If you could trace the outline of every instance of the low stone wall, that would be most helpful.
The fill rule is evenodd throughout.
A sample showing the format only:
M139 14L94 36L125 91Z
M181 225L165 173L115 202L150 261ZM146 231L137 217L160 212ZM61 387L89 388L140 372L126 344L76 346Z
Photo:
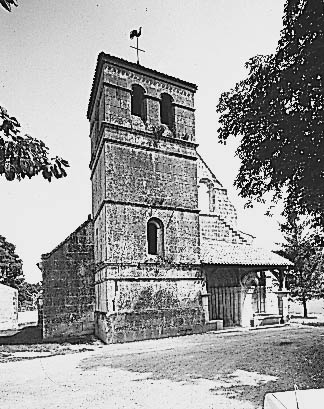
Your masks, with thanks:
M177 336L205 332L206 330L204 315L202 308L197 307L193 308L177 308L158 310L148 310L112 313L109 314L100 312L95 312L95 332L96 336L106 343L120 343L141 340Z

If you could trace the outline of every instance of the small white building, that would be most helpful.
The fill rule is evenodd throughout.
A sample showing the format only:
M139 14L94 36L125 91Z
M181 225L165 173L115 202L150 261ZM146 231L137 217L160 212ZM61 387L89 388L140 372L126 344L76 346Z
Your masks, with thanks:
M0 284L0 331L3 330L18 329L18 290L6 285Z

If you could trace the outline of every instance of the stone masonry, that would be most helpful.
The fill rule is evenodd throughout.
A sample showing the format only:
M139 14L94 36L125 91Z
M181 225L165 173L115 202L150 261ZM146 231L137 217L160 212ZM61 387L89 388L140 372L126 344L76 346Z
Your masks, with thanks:
M105 54L99 54L88 110L92 150L91 175L93 190L93 211L96 272L95 276L96 298L96 334L107 343L174 335L203 331L204 321L200 295L203 289L203 283L199 269L199 240L197 174L197 161L194 120L194 101L195 85L174 78ZM158 220L163 231L163 251L159 254L148 254L147 226L150 219ZM133 114L133 105L134 86L142 87L145 109L141 117ZM162 124L163 97L166 93L172 102L172 124Z
M50 339L73 337L94 333L94 284L93 265L94 261L93 244L93 222L90 218L78 228L65 240L49 253L42 255L42 261L39 266L43 274L43 338Z
M42 256L44 292L44 338L77 336L95 333L105 344L196 333L225 326L247 326L287 320L287 290L284 283L284 275L290 263L282 257L252 246L253 236L237 230L237 212L228 197L227 191L196 151L194 98L196 85L101 52L98 57L87 113L90 126L91 155L90 174L92 185L92 218L83 224L52 252Z

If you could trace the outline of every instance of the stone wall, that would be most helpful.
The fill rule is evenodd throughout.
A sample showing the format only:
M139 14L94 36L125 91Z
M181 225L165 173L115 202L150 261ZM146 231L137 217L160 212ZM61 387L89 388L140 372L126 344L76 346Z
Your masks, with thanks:
M207 241L223 241L231 243L240 244L250 244L253 240L253 236L246 234L235 229L230 225L223 220L217 215L200 215L199 218L200 242Z
M158 125L159 123L161 94L166 93L172 97L174 106L175 122L174 136L179 139L194 140L195 122L193 105L195 88L194 86L183 88L179 79L177 85L170 83L167 76L157 76L154 72L136 67L130 69L118 67L113 63L107 62L104 67L103 81L104 91L102 98L104 98L104 117L106 122L126 126L131 128L134 124L134 119L131 113L131 98L132 84L140 85L145 91L145 103L147 106L147 124ZM137 72L134 72L134 68L137 68Z
M95 300L93 264L94 263L93 238L93 222L90 218L84 223L50 253L42 255L42 261L40 265L43 275L43 335L45 339L73 337L94 333L94 308Z
M174 306L187 308L200 306L200 298L201 293L204 289L203 277L199 269L185 265L167 265L165 262L157 263L153 261L147 263L129 264L109 264L103 267L96 273L95 280L96 288L98 291L96 309L104 312L129 311L150 308L171 308Z
M150 218L155 217L162 221L164 228L164 251L163 257L166 261L174 263L197 263L199 260L198 215L193 213L174 210L160 209L153 208L111 203L104 206L104 211L95 223L96 233L98 228L96 261L107 261L115 263L145 262L151 259L148 253L147 234L147 223ZM102 226L105 230L100 230Z
M179 335L186 333L202 332L204 323L204 314L201 302L201 294L204 288L202 273L196 268L183 265L173 266L162 263L158 266L155 262L147 264L107 266L96 274L96 335L106 343L117 342L123 342L134 340Z
M0 330L18 329L18 291L11 287L1 284L0 285Z
M235 228L237 225L237 216L236 209L230 201L228 197L227 191L209 168L200 155L198 155L197 170L197 177L199 197L199 201L203 203L207 203L207 209L201 209L203 214L215 214L228 224Z
M109 314L96 312L96 335L106 343L118 343L149 339L177 336L203 332L206 330L204 316L200 308L188 308L186 309L177 308L148 310Z
M93 206L95 241L95 261L128 262L136 261L141 263L147 259L147 222L152 217L158 217L164 224L164 256L168 261L195 263L199 261L198 230L198 203L195 147L187 142L171 143L166 140L160 140L155 148L150 145L145 149L145 143L152 144L152 139L144 135L138 135L115 129L107 128L105 132L105 141L98 159L95 163L92 177L93 195Z
M134 203L145 203L149 205L156 204L165 206L178 207L189 209L197 209L196 162L194 156L191 160L186 157L175 156L149 150L144 150L140 147L123 146L115 144L106 144L106 156L105 161L107 165L105 178L106 184L106 198L118 201L124 201Z
M161 136L153 138L147 133L139 133L121 128L117 129L106 123L103 128L102 141L95 159L92 163L93 209L94 218L100 209L100 205L104 199L123 200L139 203L156 204L167 206L197 209L198 205L197 176L197 170L195 145L186 141L172 141L168 138Z

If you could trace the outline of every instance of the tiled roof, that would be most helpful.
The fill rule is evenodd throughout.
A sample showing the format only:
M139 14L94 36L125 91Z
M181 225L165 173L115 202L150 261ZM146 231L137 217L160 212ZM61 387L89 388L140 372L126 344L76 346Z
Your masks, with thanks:
M268 250L245 244L235 244L221 241L205 242L207 241L201 243L201 262L205 264L232 265L259 266L291 266L292 264L290 261Z

